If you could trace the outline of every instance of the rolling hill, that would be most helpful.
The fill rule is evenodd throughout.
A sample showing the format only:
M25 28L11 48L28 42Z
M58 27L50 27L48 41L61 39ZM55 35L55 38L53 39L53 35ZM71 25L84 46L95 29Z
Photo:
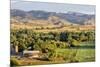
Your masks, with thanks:
M30 11L26 11L14 9L12 10L11 11L11 29L21 29L19 28L24 29L32 29L36 31L38 30L39 32L42 31L42 32L47 31L51 31L49 32L54 31L52 32L59 31L69 31L84 30L90 30L90 29L94 30L95 28L95 15L93 15L85 14L76 12L60 13L53 12L39 11L32 11L34 10Z
M74 24L80 24L80 25L84 25L86 21L86 22L89 21L90 19L91 23L95 23L95 21L92 21L92 20L95 20L95 15L94 14L83 14L83 13L79 13L79 12L72 12L71 11L67 13L56 13L56 12L36 11L36 10L32 10L32 11L23 11L23 10L13 9L11 10L11 17L20 17L20 19L17 19L22 21L23 20L23 21L26 21L27 20L28 21L28 20L47 20L50 16L55 16L58 17L61 19L74 23ZM92 19L92 20L91 19Z

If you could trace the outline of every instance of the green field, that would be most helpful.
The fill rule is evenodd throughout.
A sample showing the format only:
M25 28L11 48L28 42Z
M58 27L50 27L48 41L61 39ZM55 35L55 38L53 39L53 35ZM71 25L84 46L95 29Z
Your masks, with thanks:
M78 61L79 62L86 62L95 61L95 49L77 49L77 52L76 57L75 57ZM65 52L69 50L70 52L70 49L59 49L59 51ZM76 49L72 49L72 50L76 50Z
M91 43L82 42L84 43L80 43L78 47L73 48L69 49L57 49L57 52L62 52L71 51L74 50L72 51L77 51L75 59L79 61L80 62L88 62L95 61L95 44L92 42L93 43L89 42Z
M95 44L93 43L86 43L88 44L83 43L79 45L83 45L81 47L83 46L83 48L78 49L77 55L76 56L79 60L81 62L85 62L89 61L87 62L94 61L95 61Z

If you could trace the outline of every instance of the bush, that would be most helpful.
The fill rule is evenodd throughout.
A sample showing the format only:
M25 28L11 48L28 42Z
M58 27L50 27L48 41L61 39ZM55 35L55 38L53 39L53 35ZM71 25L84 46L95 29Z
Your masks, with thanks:
M56 44L57 48L68 48L70 46L65 42L57 42Z
M45 55L46 57L46 59L47 57L49 61L61 61L74 62L75 61L76 62L75 56L76 58L77 50L75 49L64 49L66 50L61 49L57 49L57 50L49 52Z
M70 62L72 62L77 61L75 59L77 52L77 50L75 49L67 49L66 52L62 53L63 55L64 60Z
M71 47L74 47L79 45L79 42L77 40L73 39L71 42Z
M11 66L18 66L19 64L18 60L14 58L11 58L10 63Z

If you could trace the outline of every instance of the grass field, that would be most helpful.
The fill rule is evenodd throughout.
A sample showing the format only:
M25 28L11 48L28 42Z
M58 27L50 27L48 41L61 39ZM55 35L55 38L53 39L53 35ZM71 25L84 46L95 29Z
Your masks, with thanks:
M78 49L77 55L76 56L79 60L81 62L86 62L95 61L95 43L90 43L92 42L88 43L81 43L80 46L84 48L82 48Z
M65 52L69 50L69 51L73 50L74 52L76 49L77 53L75 58L80 62L90 62L95 61L95 43L93 42L88 43L86 42L82 42L84 43L80 43L78 47L76 47L69 49L57 49L58 52Z
M90 62L95 61L95 49L77 49L77 55L76 53L76 57L75 58L80 62ZM61 51L64 52L65 52L69 50L70 52L71 49L64 49L59 49L60 53ZM76 49L73 49L72 48L73 51L76 50Z
M11 29L17 30L22 29L31 29L35 32L62 32L66 31L75 32L83 31L94 30L95 28L95 26L93 25L73 25L69 24L71 25L67 24L67 23L62 26L50 24L47 24L45 20L45 24L44 21L42 24L41 22L43 21L39 22L32 21L32 23L23 24L22 22L22 24L18 23L12 23L11 25ZM37 24L36 25L36 23L37 23ZM44 23L44 24L43 25L43 23Z
M78 49L78 51L76 57L80 62L90 62L95 61L95 49Z

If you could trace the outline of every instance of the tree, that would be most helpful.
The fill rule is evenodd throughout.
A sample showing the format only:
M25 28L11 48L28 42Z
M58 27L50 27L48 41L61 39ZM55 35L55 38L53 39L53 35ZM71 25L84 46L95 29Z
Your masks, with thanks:
M79 40L82 41L86 41L85 33L81 32L83 33L80 33L79 37L80 35Z
M64 32L60 34L60 41L67 41L67 36L65 32Z
M67 35L67 41L71 41L72 39L72 34L70 33L68 34Z
M74 47L79 45L79 42L77 40L73 39L70 44L71 44L71 47Z

